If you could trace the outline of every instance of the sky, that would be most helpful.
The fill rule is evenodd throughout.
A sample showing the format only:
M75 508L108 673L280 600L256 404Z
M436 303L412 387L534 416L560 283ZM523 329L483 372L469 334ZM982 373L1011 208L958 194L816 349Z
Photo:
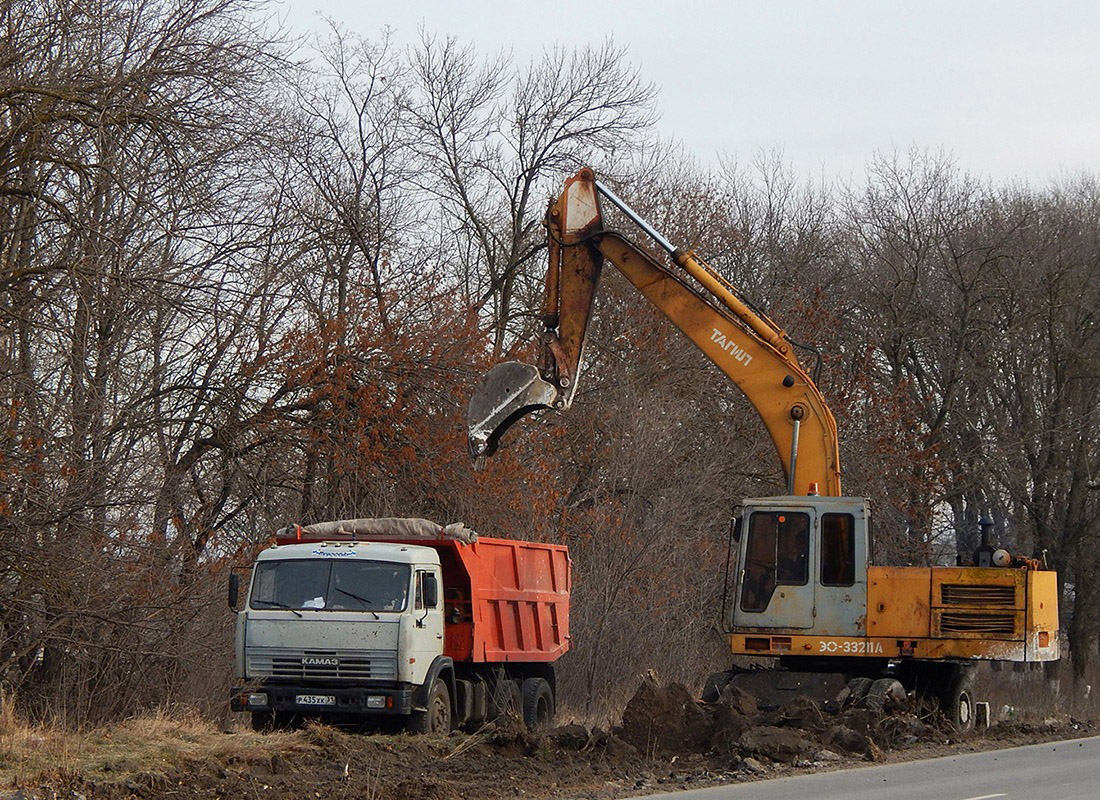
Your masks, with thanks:
M521 64L540 56L546 47L600 45L609 35L644 78L658 86L659 134L682 143L686 150L705 164L723 155L745 162L762 150L779 150L800 174L859 178L872 154L920 148L945 151L962 170L998 181L1026 180L1037 184L1082 171L1100 173L1100 4L1090 0L1030 2L975 0L853 0L844 3L825 0L587 0L449 0L279 0L278 13L296 33L321 29L327 16L367 39L377 38L388 25L400 45L416 40L419 26L441 37L453 36L487 55L506 50Z

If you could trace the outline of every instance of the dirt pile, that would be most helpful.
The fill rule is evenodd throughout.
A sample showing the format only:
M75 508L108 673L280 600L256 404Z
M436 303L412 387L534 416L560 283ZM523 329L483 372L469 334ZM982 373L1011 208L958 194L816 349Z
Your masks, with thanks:
M698 753L737 758L753 757L781 763L822 760L816 757L826 751L832 755L843 754L874 758L883 751L909 746L918 742L943 739L950 732L925 722L908 708L909 702L903 693L892 692L856 700L849 695L839 695L835 702L819 704L801 695L775 710L761 712L755 698L735 685L728 685L714 703L701 704L680 684L659 685L655 680L645 679L627 706L616 734L646 756Z
M654 681L645 679L623 712L623 720L619 735L646 756L668 753L700 752L708 749L714 726L713 722L683 685L675 683L661 687Z

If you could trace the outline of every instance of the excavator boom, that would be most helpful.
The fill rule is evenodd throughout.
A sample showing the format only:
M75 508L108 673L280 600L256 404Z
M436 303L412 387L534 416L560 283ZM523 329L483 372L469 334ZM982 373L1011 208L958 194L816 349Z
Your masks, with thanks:
M468 408L468 433L471 456L478 459L492 454L505 430L528 413L544 408L567 409L571 405L583 365L584 347L603 262L609 261L740 388L763 418L787 476L788 494L816 484L823 495L840 496L841 490L836 424L816 385L799 363L784 330L743 301L734 287L694 253L675 247L585 168L566 182L564 191L551 206L546 217L549 258L543 307L542 362L538 367L509 361L496 367L484 377ZM600 199L611 202L668 255L675 266L668 265L621 233L605 228Z

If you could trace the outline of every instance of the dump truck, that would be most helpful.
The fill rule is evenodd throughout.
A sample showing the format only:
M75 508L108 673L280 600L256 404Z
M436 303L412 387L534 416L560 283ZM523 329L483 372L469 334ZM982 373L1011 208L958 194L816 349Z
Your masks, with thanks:
M346 520L279 529L274 544L261 552L253 565L245 604L239 608L240 581L236 572L229 578L229 606L236 611L236 681L230 705L234 711L249 713L255 730L292 726L306 718L320 718L333 723L399 721L409 732L445 732L460 726L475 726L505 713L519 714L532 730L552 724L556 703L554 663L570 648L569 611L572 566L566 546L479 536L461 523L444 526L422 519L393 518Z
M982 527L983 543L968 565L899 567L874 565L870 501L842 494L838 429L826 400L796 354L796 344L782 327L746 300L735 286L694 252L673 245L586 168L568 180L546 215L548 262L541 319L539 364L506 361L491 368L471 397L468 408L468 444L476 464L494 453L506 431L527 414L545 409L564 410L571 406L582 376L584 348L602 267L608 261L744 393L765 424L787 479L784 494L743 500L730 533L738 556L723 614L733 654L771 659L782 668L766 674L727 669L708 679L705 697L713 698L730 682L751 682L758 696L782 692L865 695L874 702L902 689L934 697L957 727L969 728L974 722L973 667L978 660L1038 664L1059 658L1058 579L1039 559L1011 554L990 544L989 524ZM607 227L602 204L607 203L633 226L628 234ZM657 247L651 249L634 241L638 233Z

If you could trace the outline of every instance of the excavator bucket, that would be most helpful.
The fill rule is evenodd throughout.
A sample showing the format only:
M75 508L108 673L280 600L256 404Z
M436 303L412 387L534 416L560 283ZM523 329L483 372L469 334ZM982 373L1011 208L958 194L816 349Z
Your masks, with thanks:
M498 364L486 374L468 404L467 417L468 444L471 457L477 467L481 466L485 458L494 452L501 437L514 423L527 414L540 409L553 407L560 391L553 385L543 380L536 367L515 360Z

